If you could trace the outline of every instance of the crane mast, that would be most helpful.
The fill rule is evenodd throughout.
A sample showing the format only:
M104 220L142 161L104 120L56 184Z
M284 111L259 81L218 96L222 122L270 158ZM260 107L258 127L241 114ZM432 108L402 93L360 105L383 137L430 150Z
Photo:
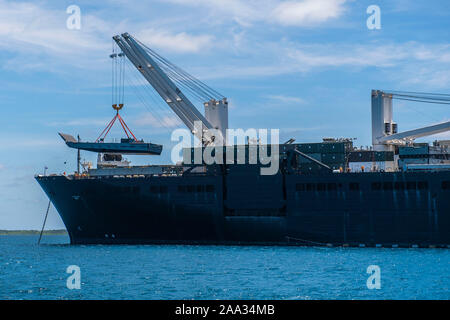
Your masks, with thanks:
M403 100L427 103L450 104L450 95L440 94L413 93L405 92L387 92L379 90L372 90L372 141L374 149L378 151L393 151L395 145L404 145L413 141L418 138L450 131L450 120L445 122L399 133L397 124L393 119L393 99Z
M183 93L142 46L139 42L127 33L123 33L121 36L117 35L112 37L122 51L147 81L196 137L200 139L204 145L215 143L224 142L226 138L225 131L228 125L228 108L226 98L219 102L214 100L204 102L206 117L202 115L189 99ZM218 129L213 131L210 129Z

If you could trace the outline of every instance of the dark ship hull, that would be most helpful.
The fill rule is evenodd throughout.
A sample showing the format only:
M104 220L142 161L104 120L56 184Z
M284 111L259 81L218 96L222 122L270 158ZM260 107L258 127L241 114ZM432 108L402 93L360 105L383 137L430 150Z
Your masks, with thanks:
M212 244L316 245L449 247L450 243L450 171L428 172L321 173L307 174L278 173L272 176L261 176L257 166L237 165L222 171L208 173L173 176L99 177L38 176L37 180L60 214L69 234L71 244L135 244L158 243Z

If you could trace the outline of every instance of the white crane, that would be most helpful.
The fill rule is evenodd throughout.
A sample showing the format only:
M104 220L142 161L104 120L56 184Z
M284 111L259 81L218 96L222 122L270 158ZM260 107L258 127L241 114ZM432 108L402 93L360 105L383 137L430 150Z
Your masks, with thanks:
M397 125L393 120L393 108L392 99L429 103L446 104L450 104L450 95L446 94L438 94L407 92L402 92L392 91L388 92L377 90L372 90L372 141L374 149L378 151L393 150L393 145L404 145L413 141L418 138L432 135L448 131L450 131L450 121L421 128L398 133L398 129Z
M127 33L123 33L121 36L117 35L112 37L122 51L133 65L139 70L142 75L167 104L191 131L196 136L201 140L204 145L225 143L226 135L226 129L228 129L228 104L227 99L202 83L154 52ZM205 117L199 111L174 82L181 81L194 93L203 97L207 97L208 101L204 101L205 111ZM211 129L216 129L214 133Z

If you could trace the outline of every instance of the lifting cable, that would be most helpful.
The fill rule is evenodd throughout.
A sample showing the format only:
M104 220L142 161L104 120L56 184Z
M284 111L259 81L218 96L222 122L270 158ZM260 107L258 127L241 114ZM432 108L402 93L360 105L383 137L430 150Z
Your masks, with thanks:
M440 104L450 104L450 94L427 93L414 92L402 91L385 91L386 94L392 95L393 99L410 101L427 103Z
M185 80L185 84L195 90L204 97L208 99L207 100L215 98L215 99L219 100L224 98L224 96L215 90L208 86L168 60L161 56L141 42L139 40L138 42L141 46L145 48L146 51L151 57L155 59L160 67L166 71L167 69L171 71L172 75L171 80L179 84L181 79ZM177 74L179 78L173 77Z
M166 106L162 99L159 95L156 97L155 91L151 88L149 84L136 75L136 71L132 68L131 63L127 60L127 66L129 70L127 73L127 79L131 87L140 101L144 106L166 130L167 132L171 132L171 127L174 126L169 124L166 119L168 114ZM147 102L146 95L152 100L154 108L151 104Z
M96 142L103 142L113 126L117 119L118 120L127 137L127 138L131 139L131 136L136 142L137 139L131 130L120 115L119 112L124 106L124 88L125 84L124 80L125 74L125 54L119 51L120 50L116 51L116 46L113 40L112 47L112 54L109 56L112 60L112 106L116 113L112 120L108 124L96 140Z
M450 105L450 94L433 93L429 93L408 91L397 91L388 90L382 91L386 94L391 95L393 99L404 101L408 101L424 103L433 104L446 105ZM411 107L408 107L422 115L428 117L430 116ZM438 120L433 117L433 120L439 121Z

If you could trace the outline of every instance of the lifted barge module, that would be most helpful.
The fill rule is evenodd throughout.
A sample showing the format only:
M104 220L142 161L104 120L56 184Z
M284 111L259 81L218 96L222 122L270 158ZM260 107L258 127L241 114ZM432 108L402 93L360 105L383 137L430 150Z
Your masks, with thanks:
M161 145L150 143L145 143L142 141L137 141L131 138L121 139L121 143L105 142L79 142L72 136L67 134L59 133L59 134L66 144L68 146L71 148L88 151L100 153L114 153L136 155L160 155L162 151L163 146Z

